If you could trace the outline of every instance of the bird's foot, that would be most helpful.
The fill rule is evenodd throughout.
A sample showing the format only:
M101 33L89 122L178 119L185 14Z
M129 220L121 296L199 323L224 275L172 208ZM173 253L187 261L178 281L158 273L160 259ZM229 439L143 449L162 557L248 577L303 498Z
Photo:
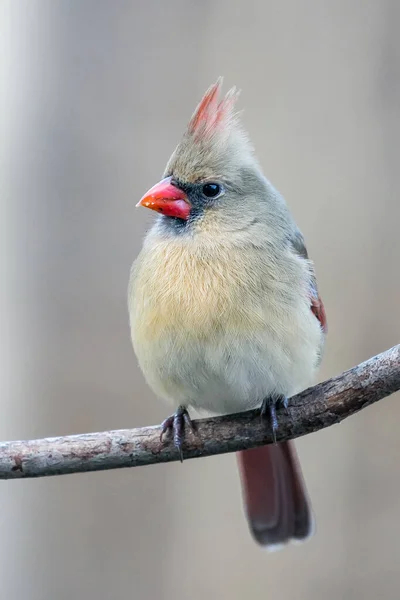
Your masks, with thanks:
M179 406L174 415L167 418L162 422L161 426L162 430L160 436L160 441L163 442L163 436L170 430L173 434L174 445L178 450L181 462L183 462L183 453L182 449L185 433L185 426L189 427L193 433L195 429L193 423L185 406Z
M274 443L276 443L276 433L279 426L276 411L277 406L283 405L287 413L288 410L288 398L284 396L272 396L264 399L261 406L261 415L262 419L268 418L270 422L273 436Z

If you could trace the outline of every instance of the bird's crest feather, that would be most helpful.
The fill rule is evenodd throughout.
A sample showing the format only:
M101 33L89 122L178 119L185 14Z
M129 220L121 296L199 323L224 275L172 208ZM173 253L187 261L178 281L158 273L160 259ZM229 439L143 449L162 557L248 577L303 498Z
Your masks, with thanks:
M217 81L207 90L195 111L188 125L188 133L197 139L206 139L212 137L217 131L221 132L229 127L234 117L234 106L239 93L235 87L231 88L222 100L218 100L223 80L220 76Z
M206 92L192 116L179 144L175 149L168 163L164 172L165 177L173 174L175 178L188 182L196 182L207 179L223 178L233 181L239 168L247 164L255 165L252 148L247 136L240 123L239 119L240 113L234 108L239 93L234 86L221 100L222 77L220 77Z

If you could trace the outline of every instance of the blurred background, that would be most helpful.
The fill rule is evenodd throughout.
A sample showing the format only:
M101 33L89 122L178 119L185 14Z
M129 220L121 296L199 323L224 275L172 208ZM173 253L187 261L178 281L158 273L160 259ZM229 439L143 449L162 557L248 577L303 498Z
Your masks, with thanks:
M154 215L133 209L140 196L157 181L203 91L222 73L226 87L240 86L244 119L268 178L283 192L308 243L328 315L329 336L320 379L327 378L399 342L400 98L400 4L397 0L316 2L311 0L184 1L6 0L0 1L0 392L0 440L26 438L158 424L169 410L150 393L139 371L130 344L126 300L129 269ZM252 543L243 514L235 458L231 455L147 468L0 483L0 597L9 600L125 599L200 600L206 598L304 600L400 598L400 473L399 396L392 396L342 424L299 440L298 447L317 519L318 535L305 545L269 555Z

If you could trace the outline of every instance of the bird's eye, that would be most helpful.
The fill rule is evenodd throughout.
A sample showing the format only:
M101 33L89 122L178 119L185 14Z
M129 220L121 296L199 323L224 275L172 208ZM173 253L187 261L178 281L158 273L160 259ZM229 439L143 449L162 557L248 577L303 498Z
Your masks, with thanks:
M221 187L219 184L213 183L208 183L202 186L202 193L208 198L214 198L218 196L221 192Z

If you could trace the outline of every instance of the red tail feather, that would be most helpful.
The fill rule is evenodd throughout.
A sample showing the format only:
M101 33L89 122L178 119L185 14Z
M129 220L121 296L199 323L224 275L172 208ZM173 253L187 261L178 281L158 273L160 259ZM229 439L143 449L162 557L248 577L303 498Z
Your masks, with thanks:
M293 443L286 442L278 444L265 446L237 453L242 483L243 495L249 523L253 536L260 544L271 548L279 546L293 540L301 541L309 537L313 532L313 517L300 468Z

